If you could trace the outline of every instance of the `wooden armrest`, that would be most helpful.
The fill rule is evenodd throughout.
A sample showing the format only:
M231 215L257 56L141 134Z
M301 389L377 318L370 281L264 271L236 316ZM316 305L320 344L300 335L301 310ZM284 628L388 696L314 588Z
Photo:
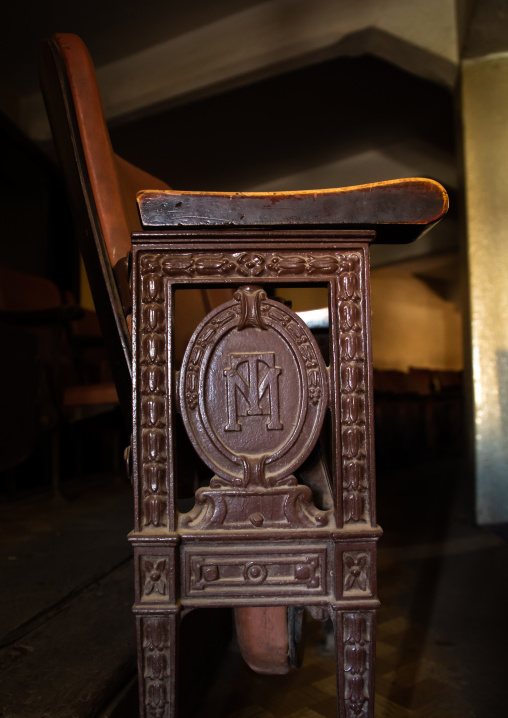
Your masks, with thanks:
M315 227L328 228L376 229L378 242L411 242L442 218L448 209L448 196L444 188L432 179L410 178L343 188L294 192L240 193L185 192L144 190L136 195L143 229L163 228L228 226L232 227L303 228Z

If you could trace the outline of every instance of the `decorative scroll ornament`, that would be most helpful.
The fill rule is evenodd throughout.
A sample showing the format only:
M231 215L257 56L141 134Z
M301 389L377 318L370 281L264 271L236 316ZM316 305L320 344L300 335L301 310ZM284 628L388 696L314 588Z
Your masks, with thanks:
M209 489L197 491L196 514L209 513L209 525L223 525L235 514L235 526L248 519L253 527L267 525L263 511L259 510L260 495L271 489L273 494L272 521L277 514L285 525L319 525L307 486L298 486L296 492L288 492L287 486L297 486L291 474L308 456L319 435L327 405L328 385L326 368L314 338L302 320L284 305L268 299L260 287L245 286L238 289L233 300L212 311L197 328L189 343L180 371L180 391L182 416L191 441L201 458L216 474ZM241 505L233 499L240 489L249 490L254 498ZM201 519L191 513L186 520L201 527ZM247 504L251 507L243 517L242 512Z
M144 664L145 696L146 713L149 718L164 718L169 701L166 687L169 665L169 633L166 619L161 616L142 619Z
M340 271L336 279L338 332L338 339L340 358L340 399L342 446L343 506L343 520L345 524L358 524L367 522L371 505L368 481L368 427L365 415L367 362L363 348L363 339L366 330L364 313L362 306L362 257L360 253L352 252L344 255L340 264ZM354 583L356 590L361 590L362 579L358 578Z
M160 264L152 254L143 259L142 270L147 276L145 296L146 301L151 301L150 294L155 297L158 292L157 285L157 278L149 273L161 270L164 275L171 277L197 277L210 276L227 277L294 276L341 275L341 291L343 298L355 299L358 291L357 278L354 272L354 256L350 253L341 253L331 254L317 251L311 255L297 255L282 251L278 252L257 252L190 253L174 254L160 258Z
M264 550L260 548L239 554L232 551L190 549L184 553L184 564L189 580L187 586L188 595L200 600L212 595L219 595L226 589L230 595L245 595L245 589L251 595L293 595L302 591L316 595L324 595L326 591L326 551L323 547L313 551L303 551L286 547Z
M167 594L167 583L166 579L167 563L165 559L151 559L146 558L144 563L145 579L144 581L143 592L145 596L155 593L162 596Z
M370 654L373 649L371 639L373 618L372 614L359 612L344 614L343 625L344 664L345 674L345 692L344 699L347 718L363 717L369 715L369 704L374 697L369 694L370 686L370 672L372 664Z
M164 307L165 294L158 257L146 254L141 261L141 288L142 308L140 314L140 416L142 464L141 471L142 502L140 502L143 526L161 530L167 526L166 449L165 431L167 422L166 387L166 354L165 341L166 323Z
M343 589L345 593L357 591L362 592L368 592L370 589L368 568L369 570L369 559L368 554L361 552L349 552L343 554L344 572L344 584Z

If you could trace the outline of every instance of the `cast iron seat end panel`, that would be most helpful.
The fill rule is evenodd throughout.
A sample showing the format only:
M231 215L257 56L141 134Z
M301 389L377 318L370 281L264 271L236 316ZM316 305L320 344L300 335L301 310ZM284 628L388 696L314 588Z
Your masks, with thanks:
M275 670L273 655L281 657L277 673L288 669L285 636L275 636L267 653L249 626L265 621L264 639L269 635L269 619L300 616L303 607L315 618L334 620L339 718L374 717L375 612L378 605L376 581L376 543L381 533L376 521L375 496L368 245L398 230L401 241L410 241L445 214L448 199L442 187L429 180L403 180L385 184L387 207L378 224L369 202L382 185L305 193L245 194L165 192L142 192L138 199L144 231L133 234L135 377L135 481L138 500L137 526L132 536L139 576L135 609L140 639L140 691L147 716L157 708L151 697L165 690L161 716L176 717L175 650L180 612L205 606L234 606L245 659L257 670ZM172 349L175 296L194 287L231 287L234 298L209 312L195 330L180 365L174 361ZM327 367L312 337L297 315L271 296L286 286L317 286L328 289L330 324L330 361ZM212 472L209 483L195 491L195 507L184 515L175 511L176 447L173 426L179 410L193 448ZM324 414L330 447L326 472L331 476L333 507L316 508L314 490L298 480L299 468L319 436ZM315 202L334 202L348 222L312 215ZM163 656L168 669L164 683L146 667ZM147 197L157 210L156 223L145 222ZM157 596L149 573L156 565L160 576ZM396 217L399 208L405 222L382 224L383 219ZM347 215L345 208L353 206L356 213Z

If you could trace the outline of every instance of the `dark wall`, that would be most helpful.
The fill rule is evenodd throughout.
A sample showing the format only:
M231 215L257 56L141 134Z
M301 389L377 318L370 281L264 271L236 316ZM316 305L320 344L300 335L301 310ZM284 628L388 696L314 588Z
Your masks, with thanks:
M32 142L5 117L0 114L0 202L1 224L0 246L1 250L0 263L6 266L28 274L47 277L55 282L62 289L75 289L77 279L77 249L75 245L73 226L65 191L57 166Z
M372 56L343 57L284 74L206 99L112 128L111 132L114 149L131 162L164 179L176 189L195 190L241 190L339 157L352 155L374 146L378 147L416 136L446 151L454 151L453 95L445 88L419 78Z

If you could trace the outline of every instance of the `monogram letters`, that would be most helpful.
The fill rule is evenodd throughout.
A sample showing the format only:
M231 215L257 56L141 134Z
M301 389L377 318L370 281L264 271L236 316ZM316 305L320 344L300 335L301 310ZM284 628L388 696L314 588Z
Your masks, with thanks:
M241 423L237 420L239 416L256 416L269 415L269 420L266 425L268 430L280 430L284 427L280 421L279 410L278 377L282 370L275 366L275 356L273 352L265 353L239 353L230 355L230 366L223 371L227 381L228 424L224 427L226 431L241 431Z

